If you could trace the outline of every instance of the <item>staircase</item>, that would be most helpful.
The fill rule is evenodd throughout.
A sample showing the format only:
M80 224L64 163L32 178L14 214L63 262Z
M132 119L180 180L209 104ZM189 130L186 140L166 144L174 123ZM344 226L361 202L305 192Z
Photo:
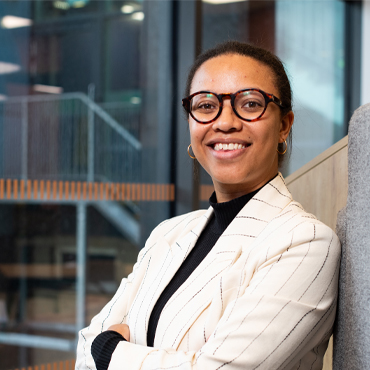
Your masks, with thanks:
M129 130L115 119L85 94L81 93L67 93L59 95L41 95L11 98L5 101L0 101L0 159L0 179L36 180L72 182L103 183L137 183L140 178L140 166L141 144L132 132L134 118L140 115L137 107L126 106L120 109L121 116L130 118ZM127 202L100 201L90 203L95 207L129 240L135 244L139 243L140 230L136 215L127 210Z

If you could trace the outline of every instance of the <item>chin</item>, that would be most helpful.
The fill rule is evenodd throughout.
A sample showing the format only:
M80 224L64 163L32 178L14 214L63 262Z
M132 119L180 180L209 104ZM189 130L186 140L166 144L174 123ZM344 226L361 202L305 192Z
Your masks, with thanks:
M212 176L212 178L216 181L220 183L229 184L229 185L236 184L234 185L247 183L250 181L255 178L253 172L242 173L242 174L236 172L238 171L229 170L227 171L220 171L222 172L218 174L220 176Z
M217 179L213 178L213 183L215 184L219 184L222 186L237 186L241 187L248 182L245 178L241 180L242 179L230 178L219 178Z

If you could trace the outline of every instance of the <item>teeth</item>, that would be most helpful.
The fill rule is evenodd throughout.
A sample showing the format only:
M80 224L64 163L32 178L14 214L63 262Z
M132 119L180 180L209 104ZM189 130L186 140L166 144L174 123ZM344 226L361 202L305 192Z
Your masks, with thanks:
M214 146L214 150L218 151L223 150L230 150L228 151L234 150L241 149L245 148L245 145L241 144L233 143L226 144L220 143L216 143Z

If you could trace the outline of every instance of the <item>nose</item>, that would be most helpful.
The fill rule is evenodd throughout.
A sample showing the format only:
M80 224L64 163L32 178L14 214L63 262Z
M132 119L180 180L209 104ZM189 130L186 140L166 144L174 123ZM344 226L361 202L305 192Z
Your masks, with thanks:
M236 115L232 108L230 99L224 99L222 111L220 115L217 120L213 123L213 129L216 131L230 132L234 131L238 131L242 129L243 124L239 118Z

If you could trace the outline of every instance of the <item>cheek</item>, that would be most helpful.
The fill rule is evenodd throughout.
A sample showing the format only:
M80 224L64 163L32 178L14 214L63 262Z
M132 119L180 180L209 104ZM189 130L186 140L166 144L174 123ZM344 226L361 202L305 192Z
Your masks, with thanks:
M200 145L204 137L205 133L204 127L200 125L196 122L191 122L189 119L189 123L190 139L193 146L197 146Z
M271 156L271 153L274 153L276 148L277 148L279 139L279 132L276 126L269 129L258 130L258 132L255 132L256 137L258 137L258 144L256 148L259 152L261 157L265 155L269 157Z
M272 141L278 141L279 137L280 127L280 122L276 121L272 122L269 122L271 123L266 122L266 125L260 127L260 129L259 133L265 140Z
M190 143L192 144L193 148L194 150L194 148L197 144L197 135L196 131L191 128L191 126L189 126L190 130L189 129L190 133Z
M188 122L189 126L190 137L192 138L194 135L196 131L196 127L195 123L196 123L193 119L189 118Z

